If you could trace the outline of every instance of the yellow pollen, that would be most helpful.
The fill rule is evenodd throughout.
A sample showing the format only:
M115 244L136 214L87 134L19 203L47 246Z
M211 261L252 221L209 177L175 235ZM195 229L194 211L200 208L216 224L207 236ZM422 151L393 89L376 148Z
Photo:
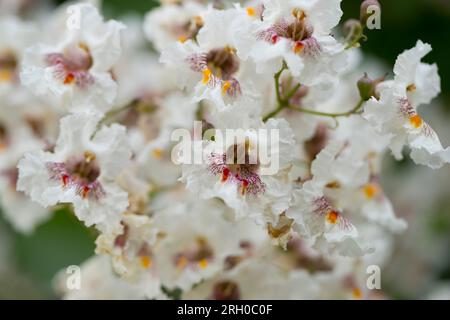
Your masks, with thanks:
M248 16L254 16L255 14L255 9L252 7L247 7L246 9Z
M148 256L141 256L140 258L140 262L142 267L147 269L151 267L152 263L152 261L150 257Z
M360 299L362 298L362 294L361 290L357 287L354 287L352 291L352 294L355 299Z
M0 70L0 82L7 82L11 80L13 76L13 73L11 71L7 70Z
M203 84L207 84L209 81L212 73L210 69L206 68L208 69L206 69L202 71L203 75L202 82Z
M226 94L231 86L231 82L229 81L225 81L222 87L222 93L225 94Z
M292 10L292 15L299 20L302 20L306 18L306 14L303 10L295 8L295 9Z
M187 265L188 261L186 257L182 256L177 260L177 267L180 269L182 269Z
M201 259L198 263L199 267L202 269L203 269L207 268L208 264L208 263L207 259Z
M179 36L178 39L179 42L182 43L186 42L187 38L188 37L181 35L183 36Z
M339 215L339 213L333 210L332 210L328 212L326 217L327 221L331 224L335 224L337 222Z
M376 185L372 183L368 183L370 184L365 185L363 191L364 189L364 193L368 199L372 199L379 191L379 187Z
M164 151L163 150L159 148L156 148L152 150L152 153L153 157L158 158L156 159L161 159L163 156Z
M89 151L85 151L84 154L85 161L88 163L95 160L96 159L96 155L93 152Z
M410 117L409 120L411 124L412 125L416 128L420 128L422 126L423 122L422 118L418 115L417 114L415 115Z
M408 85L406 89L408 92L412 92L416 90L417 88L415 84L414 83L409 85Z

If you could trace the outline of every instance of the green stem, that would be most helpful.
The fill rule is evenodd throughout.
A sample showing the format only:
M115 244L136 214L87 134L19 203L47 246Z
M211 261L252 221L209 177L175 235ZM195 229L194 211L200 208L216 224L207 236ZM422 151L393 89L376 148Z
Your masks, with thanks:
M295 106L289 105L288 107L289 109L301 112L307 113L313 115L329 117L333 118L350 116L351 115L357 113L361 108L364 102L365 101L361 99L356 105L355 107L348 111L340 113L329 113L313 110Z
M277 104L277 108L269 113L263 117L263 121L265 122L269 119L277 115L279 112L288 107L290 98L291 98L300 87L302 85L298 84L283 98L281 95L280 86L280 78L283 72L288 68L285 62L283 60L283 64L281 68L274 76L274 81L276 96Z

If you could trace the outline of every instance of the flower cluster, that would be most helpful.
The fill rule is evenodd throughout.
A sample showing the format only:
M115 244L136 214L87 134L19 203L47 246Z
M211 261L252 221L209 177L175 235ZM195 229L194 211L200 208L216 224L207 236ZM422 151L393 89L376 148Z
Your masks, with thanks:
M227 1L163 1L142 20L128 17L122 22L104 20L97 6L84 2L61 7L43 19L38 15L29 22L18 18L15 6L5 7L0 16L0 132L1 200L6 218L21 232L30 232L48 217L55 206L68 206L82 223L97 230L96 255L82 266L83 288L74 292L65 287L64 274L57 277L65 298L196 298L207 299L328 298L359 299L374 296L366 285L366 266L385 264L393 249L393 237L407 228L406 220L398 217L380 182L381 160L389 150L396 159L402 158L407 147L414 162L435 169L450 162L450 149L442 146L436 133L419 114L418 106L429 103L441 92L437 67L420 61L432 48L419 40L415 47L400 54L394 66L393 80L376 73L376 80L363 72L381 72L362 59L358 41L365 36L335 31L342 17L341 0L253 0L231 3ZM183 157L171 135L178 128L194 131L194 120L202 123L201 162L174 161ZM241 132L243 139L222 141L218 135L232 129ZM268 174L264 169L268 164L255 149L267 151L276 165ZM257 131L276 132L275 139L260 136ZM362 18L359 27L363 29L367 19Z

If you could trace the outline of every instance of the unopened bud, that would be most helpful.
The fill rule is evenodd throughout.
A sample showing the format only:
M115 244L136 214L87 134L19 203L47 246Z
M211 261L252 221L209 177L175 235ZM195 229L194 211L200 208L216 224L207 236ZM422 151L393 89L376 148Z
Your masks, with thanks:
M379 11L380 9L381 11L381 6L378 0L366 0L362 2L360 9L360 22L365 26L369 17L374 13L371 9L377 7Z
M386 75L383 76L373 80L365 73L363 77L362 78L358 80L357 85L360 95L361 99L365 101L369 100L372 97L376 97L374 98L379 99L379 95L376 89L378 84L384 81L385 81Z

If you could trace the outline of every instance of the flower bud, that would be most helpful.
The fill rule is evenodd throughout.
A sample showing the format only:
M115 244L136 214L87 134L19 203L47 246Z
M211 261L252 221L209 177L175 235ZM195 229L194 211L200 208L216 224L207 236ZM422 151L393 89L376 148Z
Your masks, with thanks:
M369 100L375 93L375 83L372 79L368 77L367 73L365 73L363 77L358 80L357 85L359 92L361 98L365 101Z
M375 6L379 8L379 10L381 10L381 6L378 0L366 0L362 2L360 9L360 22L365 26L369 17L374 13L368 8L372 8L370 7Z
M378 84L379 84L384 81L385 81L387 74L373 80L365 73L364 72L364 76L360 79L358 80L357 85L360 95L361 98L365 101L369 100L371 97L375 97L378 101L379 97L379 94L376 89Z

